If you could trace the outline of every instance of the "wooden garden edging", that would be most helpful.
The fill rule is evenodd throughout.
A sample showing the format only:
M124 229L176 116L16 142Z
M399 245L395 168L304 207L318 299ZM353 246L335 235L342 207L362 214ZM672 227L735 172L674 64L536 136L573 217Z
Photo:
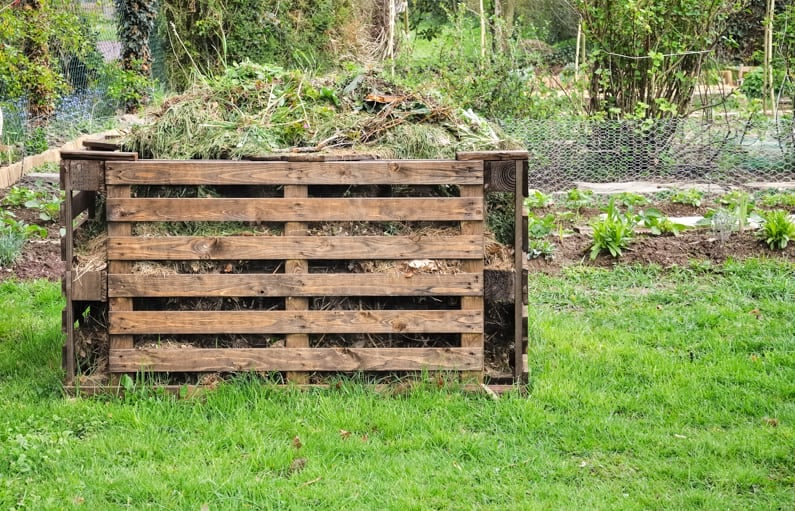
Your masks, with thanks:
M138 160L134 153L81 151L62 153L61 182L66 195L62 213L66 230L62 251L66 266L63 283L67 304L63 317L67 338L63 354L68 386L76 383L75 335L93 309L107 308L108 372L286 372L290 380L305 384L311 372L408 371L432 370L461 371L480 380L484 362L484 308L489 280L501 282L494 300L514 303L515 381L522 381L526 373L526 274L523 270L527 240L522 201L526 193L526 152L461 153L456 161L170 161ZM505 277L484 276L484 193L495 190L515 192L517 228L515 268L505 287ZM210 337L223 334L273 335L284 340L278 347L243 347L164 349L134 345L138 336L188 335ZM139 235L132 226L165 222L229 222L282 225L281 235ZM308 227L325 222L418 222L458 226L456 231L435 235L318 235ZM325 334L354 335L387 335L456 336L458 345L437 347L311 347L311 337ZM373 260L400 262L447 260L461 261L459 271L450 273L404 273L385 271L370 273L315 273L310 266L319 261L344 261L350 263ZM87 272L74 266L75 234L83 221L96 214L104 214L107 238L104 268ZM235 272L146 274L134 272L134 264L244 261L279 261L279 272ZM267 187L284 191L277 197L137 197L133 188L162 186ZM338 186L402 186L408 190L427 185L457 187L459 196L339 197L312 196L312 188ZM283 305L266 309L207 310L164 310L147 305L190 298L274 300ZM311 307L312 299L329 296L385 300L402 297L443 307L356 309ZM104 208L96 208L97 197L104 198Z

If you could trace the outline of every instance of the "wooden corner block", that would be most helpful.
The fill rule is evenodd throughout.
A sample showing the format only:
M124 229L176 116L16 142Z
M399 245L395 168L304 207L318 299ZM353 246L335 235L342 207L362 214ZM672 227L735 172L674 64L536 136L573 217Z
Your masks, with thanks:
M98 160L65 160L66 183L66 189L71 190L77 190L98 191L104 189L104 161Z
M514 161L510 160L496 160L492 161L484 161L484 172L485 190L488 192L514 192L516 187L516 166Z

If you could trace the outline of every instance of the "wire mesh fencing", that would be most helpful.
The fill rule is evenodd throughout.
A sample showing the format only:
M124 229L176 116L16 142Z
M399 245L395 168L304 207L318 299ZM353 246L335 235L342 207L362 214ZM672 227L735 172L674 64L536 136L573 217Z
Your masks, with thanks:
M727 116L719 119L686 118L650 121L607 121L587 119L529 121L509 126L508 130L527 145L530 155L530 187L546 192L563 191L577 186L579 182L602 183L636 181L699 183L739 186L762 182L795 182L795 126L792 119L745 119Z

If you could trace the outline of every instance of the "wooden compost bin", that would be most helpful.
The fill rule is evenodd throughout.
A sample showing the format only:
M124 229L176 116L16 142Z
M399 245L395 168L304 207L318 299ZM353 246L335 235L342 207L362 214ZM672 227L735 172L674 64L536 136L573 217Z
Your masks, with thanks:
M62 212L65 228L62 251L66 268L63 276L66 386L91 387L79 379L87 329L100 330L100 358L110 376L138 372L153 374L279 372L298 384L308 383L310 374L328 372L456 371L470 379L482 381L484 372L484 328L487 303L510 304L513 318L504 325L515 349L511 373L489 377L493 383L518 383L526 379L527 230L523 199L527 194L527 153L523 151L460 153L455 160L300 161L308 158L296 154L277 161L178 161L138 160L137 154L107 151L113 144L86 143L95 151L62 152L61 183L66 195ZM514 264L512 270L484 271L485 193L513 192L515 212ZM421 226L417 231L363 234L317 230L318 224ZM77 245L92 237L103 240L100 263L88 266L76 264ZM190 233L196 225L252 225L252 231ZM210 187L224 192L186 198L173 189ZM144 226L185 225L188 232L166 234ZM426 196L430 188L457 190L444 196ZM372 339L397 339L399 347L384 347ZM444 263L453 269L444 272L424 271ZM159 270L140 272L147 265Z

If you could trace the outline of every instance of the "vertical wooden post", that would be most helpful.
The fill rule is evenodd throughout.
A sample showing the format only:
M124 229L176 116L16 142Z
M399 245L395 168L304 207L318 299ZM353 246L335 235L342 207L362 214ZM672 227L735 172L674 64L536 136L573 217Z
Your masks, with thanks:
M287 334L285 344L286 348L304 348L309 347L309 334ZM290 311L297 311L308 310L309 300L303 297L285 297L285 310ZM294 259L285 261L285 273L308 273L308 264L307 260ZM285 236L307 236L307 224L300 222L285 222ZM286 185L284 189L284 198L306 198L308 194L308 187L304 185ZM297 384L305 384L309 382L307 373L301 372L287 372L288 380Z
M107 222L107 229L108 238L120 236L132 236L132 224L128 222ZM109 314L120 311L129 311L133 310L133 302L131 298L123 297L114 297L109 299ZM132 349L134 345L133 335L110 335L110 351L117 349ZM110 260L106 254L106 259L108 262L108 274L121 274L130 273L132 268L132 263L127 261ZM107 198L129 198L131 194L131 187L127 185L107 185ZM111 384L118 384L118 375L112 375Z
M461 346L476 348L482 355L484 351L484 326L481 322L479 333L469 333L461 334ZM484 186L480 185L460 185L460 196L463 198L468 197L480 199L481 208L485 217ZM466 235L478 235L482 238L485 219L478 221L461 221L461 234ZM461 309L484 311L484 299L482 294L478 296L469 296L461 297ZM462 270L468 273L479 273L482 279L483 271L483 255L478 260L467 260L462 263ZM480 372L462 372L462 379L475 379L481 384L483 380L483 372L482 367ZM485 247L481 247L481 254L484 254Z
M526 303L527 275L524 270L525 266L528 239L527 222L527 216L524 210L524 198L527 194L527 160L515 160L515 184L514 197L515 201L514 242L514 314L514 341L515 345L514 362L514 383L525 383L526 374L525 365L525 358L527 331L525 318L527 305Z
M63 277L63 289L65 296L65 308L62 323L67 336L64 352L65 381L67 385L73 385L76 374L74 314L74 307L71 291L73 262L73 232L72 191L70 175L71 167L71 160L62 160L60 164L61 186L64 190L65 194L61 210L61 221L65 231L64 237L61 241L62 245L62 257L64 261L65 269Z

